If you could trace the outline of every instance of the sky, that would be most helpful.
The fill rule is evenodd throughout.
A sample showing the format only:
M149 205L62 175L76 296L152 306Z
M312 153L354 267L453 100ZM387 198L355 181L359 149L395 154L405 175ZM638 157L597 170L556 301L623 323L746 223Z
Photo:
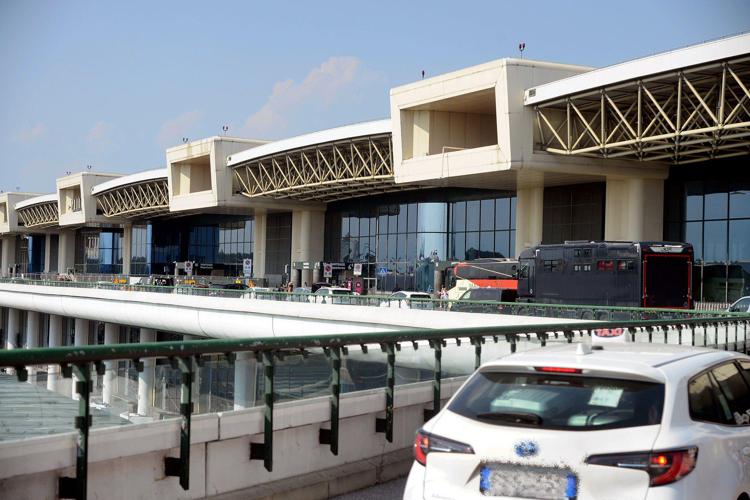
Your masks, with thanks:
M55 179L71 172L86 170L127 174L165 166L165 149L188 140L223 134L222 127L229 126L228 135L271 140L389 116L389 88L420 79L422 69L430 76L504 57L518 57L518 43L526 43L525 58L599 67L728 35L750 31L750 0L511 1L307 1L237 2L149 1L111 2L0 0L0 190L48 193L55 191Z

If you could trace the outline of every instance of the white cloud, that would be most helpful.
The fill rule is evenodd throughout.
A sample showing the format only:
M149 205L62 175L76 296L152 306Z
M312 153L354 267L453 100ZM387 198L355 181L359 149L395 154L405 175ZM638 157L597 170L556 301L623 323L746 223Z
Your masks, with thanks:
M247 118L240 131L242 135L261 138L269 137L284 133L290 120L290 115L295 114L300 108L312 106L323 107L329 107L340 97L342 93L351 89L362 76L361 62L357 57L330 57L319 66L311 70L301 82L297 83L290 79L277 82L274 86L270 96L261 108Z
M27 143L32 142L40 138L45 134L46 130L46 125L42 123L39 123L34 126L30 128L19 131L13 138L14 141L19 142Z
M112 124L104 121L99 121L90 129L86 136L86 143L89 151L100 153L106 152L112 148L113 144L113 139L112 134L114 127Z
M193 111L185 112L174 118L168 120L162 124L157 136L157 142L162 148L167 148L181 143L183 137L189 137L190 132L195 130L201 119L202 115L200 111L195 110Z

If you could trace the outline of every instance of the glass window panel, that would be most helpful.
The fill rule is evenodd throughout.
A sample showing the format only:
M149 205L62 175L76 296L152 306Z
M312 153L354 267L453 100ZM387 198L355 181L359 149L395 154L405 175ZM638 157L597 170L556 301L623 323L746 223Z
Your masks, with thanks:
M356 217L350 217L349 220L349 232L350 236L355 237L359 236L360 233L359 228L359 219Z
M507 229L510 227L511 211L510 204L511 206L511 198L500 198L496 200L495 209L495 224L494 229L498 230Z
M467 231L479 231L480 208L480 204L479 200L475 200L467 202L466 221L466 225Z
M494 233L495 235L495 253L498 254L498 257L511 257L510 244L510 231L498 231Z
M346 217L342 217L341 224L341 231L342 237L349 236L349 225L350 221L348 216L344 216Z
M704 223L704 258L705 262L725 262L727 258L727 221L712 221Z
M729 218L750 218L750 186L743 186L745 189L736 188L731 190L729 201L730 209Z
M368 255L367 256L368 260L372 261L375 257L376 245L376 237L372 235L369 239Z
M416 233L409 233L406 238L406 260L411 263L415 262L416 258L417 242L417 237Z
M408 205L404 204L398 205L398 232L403 233L407 232L407 221Z
M685 214L686 220L699 220L703 219L703 187L701 182L690 182L686 184L686 197Z
M516 242L515 241L516 236L516 232L517 231L513 230L509 232L510 237L509 248L509 252L508 257L514 257L516 256L515 249Z
M480 245L481 257L494 257L495 249L495 243L494 232L490 231L484 231L480 233Z
M359 235L360 237L365 236L369 236L370 232L369 223L370 225L370 218L366 217L361 217L359 220Z
M750 219L745 220L733 220L729 222L729 258L730 262L745 261L750 261Z
M451 247L452 258L458 260L465 260L465 233L454 233L452 236L452 249Z
M407 231L410 233L417 233L417 203L413 203L408 205L408 214Z
M466 232L466 260L473 260L479 258L479 232Z
M388 234L394 234L398 232L398 223L397 225L398 217L398 205L391 205L389 208Z
M376 238L378 239L377 246L376 261L382 262L387 260L387 247L388 239L386 235L381 234Z
M718 219L727 218L728 212L728 194L725 192L706 194L704 198L705 208L705 219Z
M514 196L510 199L511 208L510 217L510 225L511 229L516 229L516 225L517 209L516 211L517 203L517 198L518 197Z
M457 202L452 204L451 223L451 230L454 232L465 231L466 225L466 202Z
M687 222L685 225L685 242L693 245L694 253L694 257L697 262L703 259L702 230L703 222Z
M446 248L446 238L445 234L437 233L421 233L418 235L417 248L417 255L418 259L430 259L434 256L439 260L445 260L447 255Z
M481 230L486 231L490 231L495 229L495 199L489 199L487 200L481 200Z
M387 261L395 261L397 258L397 239L398 239L397 235L388 235Z
M397 238L397 260L406 260L406 242L407 238L403 235L399 235Z
M418 206L418 232L445 232L447 229L447 203L420 203Z

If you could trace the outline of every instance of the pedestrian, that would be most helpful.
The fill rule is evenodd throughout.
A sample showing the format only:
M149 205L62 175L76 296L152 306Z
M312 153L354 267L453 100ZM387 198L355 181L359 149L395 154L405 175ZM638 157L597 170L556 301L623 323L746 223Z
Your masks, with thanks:
M447 303L449 296L445 286L442 286L439 293L439 298L441 301L441 308L445 309L447 305Z

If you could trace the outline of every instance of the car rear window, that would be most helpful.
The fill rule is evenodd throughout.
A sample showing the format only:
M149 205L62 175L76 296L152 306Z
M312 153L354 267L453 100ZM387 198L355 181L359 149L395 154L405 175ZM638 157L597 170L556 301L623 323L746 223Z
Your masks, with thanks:
M449 405L449 410L472 419L495 425L522 426L570 430L590 430L633 427L659 424L662 416L664 393L664 384L646 382L583 376L542 373L524 374L490 371L484 371L476 374Z
M332 290L333 295L351 295L352 292L348 290Z
M499 301L501 296L502 291L499 289L473 289L468 297L471 300L484 300Z

